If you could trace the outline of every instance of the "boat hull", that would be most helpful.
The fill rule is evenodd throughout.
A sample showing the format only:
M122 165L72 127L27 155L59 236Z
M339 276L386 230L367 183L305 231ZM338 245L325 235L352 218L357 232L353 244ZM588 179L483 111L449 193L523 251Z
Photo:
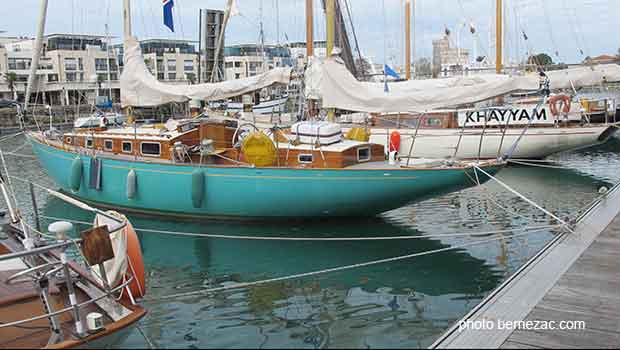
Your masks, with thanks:
M91 156L71 152L42 143L31 135L30 141L37 157L47 172L65 192L86 201L109 207L152 214L168 214L174 216L234 218L336 217L345 217L374 215L401 207L412 202L474 186L473 169L458 169L454 168L421 170L415 169L372 169L368 170L340 169L300 169L198 166L154 163L102 158L101 183L100 190L88 188ZM79 190L72 191L72 170L76 158L82 163L83 170ZM197 170L204 173L200 206L196 207L195 179L193 175ZM131 170L135 171L137 182L133 198L129 199L127 193L127 177ZM485 167L485 171L495 174L502 167L496 163Z
M523 129L511 129L504 135L500 129L486 129L482 135L482 129L466 129L461 140L461 129L420 129L414 143L412 156L418 158L441 159L453 158L458 144L457 159L494 159L508 154L521 135ZM557 153L593 146L605 142L617 131L616 126L601 126L570 128L530 128L519 142L511 157L525 159L541 159ZM402 156L408 156L415 133L414 129L396 129L401 135L401 145L399 153ZM370 141L388 146L389 136L395 129L384 129L372 128Z

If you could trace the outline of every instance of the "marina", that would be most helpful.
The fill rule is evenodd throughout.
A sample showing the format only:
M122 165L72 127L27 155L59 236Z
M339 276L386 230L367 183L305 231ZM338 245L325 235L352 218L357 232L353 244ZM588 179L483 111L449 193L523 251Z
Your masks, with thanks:
M458 1L460 16L443 17L444 4L422 4L423 0L381 0L382 10L370 21L351 0L296 0L286 4L222 0L219 9L196 8L198 41L187 40L181 9L192 1L164 0L157 18L141 0L111 0L104 4L72 4L63 17L83 20L79 27L92 28L86 6L105 7L105 35L76 34L49 34L64 7L48 0L36 0L39 9L34 37L0 37L0 138L0 348L611 348L620 342L616 267L620 211L620 55L590 54L608 49L593 40L585 46L579 16L559 4L497 0L474 6ZM566 41L559 50L547 6L562 6L578 48L565 60ZM433 27L432 58L417 58L420 27ZM230 44L228 36L244 27L239 20L250 23L256 44ZM519 15L538 9L549 30L548 34ZM146 25L152 20L167 37L151 38ZM292 28L306 36L302 43L289 40ZM383 43L382 59L365 55ZM614 6L588 3L582 11L597 7L615 10ZM362 36L370 29L383 38Z

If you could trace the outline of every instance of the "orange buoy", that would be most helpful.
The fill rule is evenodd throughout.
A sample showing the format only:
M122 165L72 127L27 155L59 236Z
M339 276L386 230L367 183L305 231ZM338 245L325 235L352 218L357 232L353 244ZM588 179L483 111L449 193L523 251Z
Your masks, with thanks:
M397 131L393 131L390 136L390 139L389 152L395 152L393 151L399 152L401 143L401 134Z
M127 232L127 252L128 262L126 275L134 278L128 286L131 293L134 298L143 298L146 294L145 270L141 246L137 235L131 223L127 220L126 234ZM123 298L128 297L123 290Z

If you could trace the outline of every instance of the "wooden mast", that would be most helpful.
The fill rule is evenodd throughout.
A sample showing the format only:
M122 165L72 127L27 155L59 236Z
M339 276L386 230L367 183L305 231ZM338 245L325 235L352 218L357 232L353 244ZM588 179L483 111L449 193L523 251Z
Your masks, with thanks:
M326 0L326 25L327 53L327 57L332 56L334 48L335 38L335 0ZM331 108L328 111L328 121L333 122L335 118L335 110Z
M306 54L308 59L314 56L314 30L313 7L313 0L306 0L306 40L307 50Z
M496 73L501 75L503 66L503 0L496 0Z
M405 42L405 60L406 80L411 80L412 75L411 72L411 29L411 0L406 0L405 3Z
M326 0L326 25L327 53L327 57L331 56L333 52L335 41L335 0Z

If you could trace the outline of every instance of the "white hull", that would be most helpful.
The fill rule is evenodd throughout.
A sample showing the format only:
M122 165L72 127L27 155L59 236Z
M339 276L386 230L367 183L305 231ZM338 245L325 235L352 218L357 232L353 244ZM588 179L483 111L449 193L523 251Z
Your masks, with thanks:
M470 129L465 131L459 145L459 141L461 133L461 129L420 129L417 136L413 147L412 156L418 158L441 159L452 158L458 145L457 159L493 159L507 154L521 135L523 129L513 129L508 131L503 138L501 129L487 129L482 138L482 129ZM616 128L612 126L594 126L590 127L560 128L530 128L519 143L511 157L516 158L524 158L541 159L553 154L596 145L603 142L614 133ZM401 145L399 153L400 157L408 157L411 147L415 130L409 129L398 129L401 135ZM386 129L372 128L370 141L385 145L387 150L389 146L389 136L395 129ZM611 132L605 133L609 128L614 128Z
M267 114L284 113L286 110L286 105L289 97L284 97L277 99L261 102L260 104L253 106L253 114ZM243 110L243 103L229 103L227 109L230 112L239 112Z

